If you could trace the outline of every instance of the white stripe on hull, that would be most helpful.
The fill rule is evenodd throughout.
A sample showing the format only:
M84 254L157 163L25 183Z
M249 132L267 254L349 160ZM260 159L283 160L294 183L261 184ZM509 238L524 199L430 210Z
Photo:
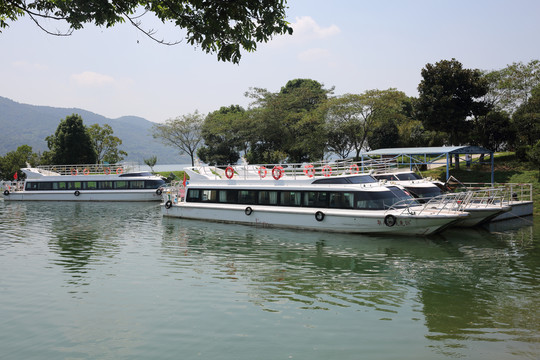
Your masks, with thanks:
M9 201L161 201L162 197L156 193L156 189L150 189L146 190L135 190L121 191L107 190L103 191L87 190L80 190L78 196L75 195L75 191L25 191L13 192L8 195L4 195L4 200Z
M241 205L230 205L226 206L183 203L179 205L174 205L167 209L162 203L162 211L164 216L221 222L245 224L266 227L278 227L350 233L389 233L415 235L430 235L440 230L456 220L459 216L439 215L414 216L399 212L390 213L396 217L397 221L394 226L386 226L384 220L389 213L382 211L376 214L372 211L307 208L297 208L273 206ZM318 221L315 217L316 211L321 211L325 215L323 221ZM248 207L252 209L252 213L248 216L245 211Z

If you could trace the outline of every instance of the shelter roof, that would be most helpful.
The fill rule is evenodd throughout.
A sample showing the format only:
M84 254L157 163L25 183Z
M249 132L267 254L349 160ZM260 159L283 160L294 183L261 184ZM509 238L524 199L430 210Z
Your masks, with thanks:
M379 149L364 153L362 154L367 156L376 155L411 155L428 154L432 155L449 154L489 154L493 152L482 147L474 146L444 146L442 147L420 147L398 148L391 148Z

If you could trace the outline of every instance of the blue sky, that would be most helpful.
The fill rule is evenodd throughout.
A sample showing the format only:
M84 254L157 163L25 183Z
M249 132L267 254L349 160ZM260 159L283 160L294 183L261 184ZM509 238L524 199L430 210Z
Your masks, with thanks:
M540 33L540 1L532 0L400 0L332 0L288 0L287 18L295 30L294 36L280 36L265 44L260 44L255 53L244 53L240 65L218 62L215 54L207 54L185 43L170 47L156 44L131 26L126 24L107 29L89 25L68 37L56 37L44 34L27 16L12 24L0 34L0 95L21 103L59 107L78 107L112 118L133 114L157 123L198 110L204 114L232 104L248 107L250 100L243 95L252 87L264 88L275 93L291 79L308 78L322 82L326 88L335 87L334 94L361 93L367 90L395 88L411 96L417 96L417 87L421 79L420 71L428 63L455 58L466 67L487 70L500 69L514 62L528 62L533 59L540 59L539 37ZM146 24L158 31L157 36L170 40L181 39L183 32L175 28L162 26L148 18ZM49 29L61 28L61 24L45 23Z

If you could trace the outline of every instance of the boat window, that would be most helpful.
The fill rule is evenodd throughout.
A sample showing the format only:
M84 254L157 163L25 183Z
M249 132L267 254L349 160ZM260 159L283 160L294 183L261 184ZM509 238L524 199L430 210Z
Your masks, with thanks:
M202 190L202 197L201 201L206 202L217 202L217 190Z
M301 204L301 192L295 191L284 191L280 192L280 205L285 206L300 206Z
M356 175L358 176L353 176L347 177L350 183L356 184L373 183L377 183L375 182L379 181L370 175Z
M237 201L238 196L236 190L219 190L219 194L218 201L221 203L236 203Z
M335 208L350 209L354 208L354 193L353 193L332 192L331 194L330 192L330 203L329 203L331 208Z
M165 181L163 180L145 180L144 183L144 188L147 189L155 189L165 184Z
M431 187L406 187L406 188L415 198L419 198L420 203L421 202L425 202L421 199L427 199L438 196L443 194L443 192L435 185Z
M153 174L149 172L138 172L136 173L125 173L118 176L121 177L138 177L149 176L153 176Z
M128 181L116 181L115 184L115 188L118 189L128 189L129 183Z
M50 182L39 182L38 185L38 190L52 190L52 183Z
M67 182L69 190L81 190L82 188L82 182L77 181L75 182Z
M328 203L329 193L327 192L315 192L309 191L311 192L305 192L304 197L304 206L311 207L321 207L325 208L328 207Z
M312 184L346 184L351 183L346 179L348 178L341 178L335 177L337 178L318 179L312 182Z
M378 180L396 180L395 176L392 174L383 175L379 174L380 175L374 175L372 176Z
M90 190L94 190L97 189L97 182L95 181L88 181L86 184L86 189Z
M396 174L397 178L400 180L417 180L422 179L421 176L418 175L414 173L403 173L401 174Z
M195 189L189 189L187 194L186 201L198 202L200 198L200 196L201 190Z
M132 189L143 189L144 187L144 180L139 180L135 181L129 181L131 190Z
M26 185L25 189L30 191L37 190L38 188L38 183L34 182L27 182Z
M254 190L239 190L238 193L238 203L243 204L255 204L256 202L257 196L257 192Z
M65 190L67 189L67 185L66 182L57 182L53 183L53 189L56 190Z
M99 189L112 189L113 187L113 182L111 181L101 181L97 184L99 185Z
M259 204L268 205L277 205L277 201L278 197L277 191L259 191L258 202Z

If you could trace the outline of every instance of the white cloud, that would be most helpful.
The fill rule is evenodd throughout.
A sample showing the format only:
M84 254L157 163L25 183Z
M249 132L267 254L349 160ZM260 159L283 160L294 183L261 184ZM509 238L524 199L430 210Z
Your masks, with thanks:
M86 86L99 86L111 84L115 84L115 79L109 76L89 71L86 71L81 73L71 75L70 79L79 85Z
M329 58L331 55L330 51L326 49L318 48L313 48L302 52L297 55L299 56L297 56L299 60L304 62L315 61Z
M43 70L47 70L47 66L37 63L32 63L25 61L15 61L11 63L15 68L20 69L26 70L27 71L36 70L40 71Z
M290 25L293 29L293 36L298 38L305 39L323 39L339 34L341 31L338 26L334 25L327 27L322 27L316 23L314 19L309 16L304 16L300 17L296 17L296 21Z

